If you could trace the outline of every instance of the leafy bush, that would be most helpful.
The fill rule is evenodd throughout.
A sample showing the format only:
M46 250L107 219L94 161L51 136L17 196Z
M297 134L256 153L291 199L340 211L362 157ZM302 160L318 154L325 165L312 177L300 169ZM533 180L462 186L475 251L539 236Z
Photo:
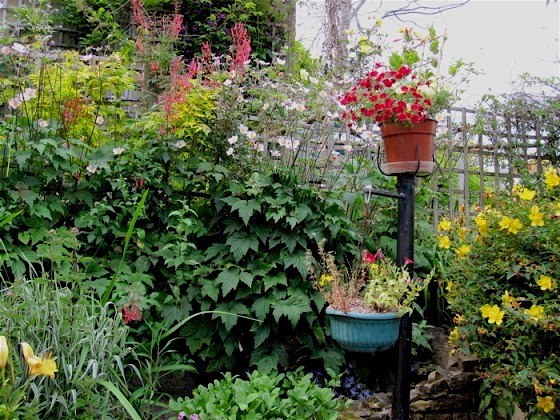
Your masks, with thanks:
M481 408L489 418L511 418L516 404L532 418L557 418L560 411L560 360L557 352L560 345L560 302L558 296L558 280L560 276L560 224L558 220L560 213L560 177L556 168L550 167L545 172L544 187L537 192L517 184L510 195L494 198L485 209L481 209L470 225L462 215L452 222L446 219L440 223L440 245L446 252L448 259L444 272L447 280L447 295L451 308L456 312L455 321L456 325L451 334L451 341L455 350L476 356L480 361L479 376L481 380Z
M311 380L312 374L304 374L299 370L295 372L265 374L255 371L247 375L247 379L242 379L227 372L221 380L217 380L205 387L201 385L193 393L193 398L181 398L169 401L169 409L179 414L179 418L193 419L196 414L200 420L213 419L254 419L261 418L304 419L318 419L325 420L338 418L338 410L345 405L335 398L332 388L338 385L338 379L333 379L328 382L326 387L320 387Z

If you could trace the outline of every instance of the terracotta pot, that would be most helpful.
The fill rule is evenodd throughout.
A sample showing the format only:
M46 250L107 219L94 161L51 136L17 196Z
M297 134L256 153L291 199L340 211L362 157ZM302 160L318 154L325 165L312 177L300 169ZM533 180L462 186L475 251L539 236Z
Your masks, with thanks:
M437 125L437 121L432 119L427 120L410 126L403 126L393 123L384 123L380 125L380 133L383 141L385 153L386 163L382 168L384 171L392 173L407 172L431 172L436 167L433 162L435 138Z

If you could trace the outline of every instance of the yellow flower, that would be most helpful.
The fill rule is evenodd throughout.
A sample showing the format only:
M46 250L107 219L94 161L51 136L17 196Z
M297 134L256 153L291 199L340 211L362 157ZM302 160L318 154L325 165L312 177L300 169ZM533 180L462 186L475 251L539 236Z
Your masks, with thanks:
M452 342L458 341L460 337L459 327L457 326L455 326L449 335L449 341Z
M454 285L452 281L449 281L446 286L446 291L451 292L453 288Z
M502 296L501 298L503 303L511 307L517 307L517 300L515 297L511 296L510 296L508 291L506 291Z
M528 315L529 315L530 319L535 320L533 321L538 321L546 317L543 307L538 305L532 305L530 309L525 309L524 313Z
M318 282L320 287L322 287L329 283L333 280L333 276L332 275L322 274Z
M0 335L0 369L4 369L6 367L8 358L9 350L6 337L2 335L1 337Z
M545 172L545 182L548 189L552 189L554 187L560 185L560 177L557 172L556 168L553 167L549 167Z
M466 235L469 231L469 229L467 227L463 226L458 229L458 237L462 240L464 239Z
M57 366L55 361L49 355L42 358L35 356L32 348L28 343L22 342L21 345L23 355L26 362L29 368L29 376L50 376L53 380L55 376L55 372L58 372Z
M444 235L438 237L439 243L439 245L441 248L448 249L451 247L451 241L449 237L450 236Z
M487 304L480 308L483 317L488 318L488 322L491 324L495 323L497 325L501 325L503 321L503 316L506 314L496 305L491 306Z
M533 206L530 213L529 217L531 221L531 226L544 226L544 218L542 213L540 213L538 206Z
M456 253L459 258L462 258L466 256L471 250L470 246L465 244L461 246L456 250Z
M440 231L449 231L451 228L451 221L447 219L443 218L438 225L437 230Z
M506 216L503 216L500 222L500 227L502 230L506 230L510 233L515 234L523 227L519 219L515 218L515 219L510 218Z
M536 193L535 191L530 190L526 188L523 188L518 194L519 197L523 200L529 201L533 199L535 197Z
M488 225L486 217L487 216L483 213L479 213L474 219L476 224L477 224L480 235L485 236L488 232Z
M551 396L542 397L538 396L537 397L537 406L542 409L545 413L548 413L556 408L553 400Z
M536 282L538 286L540 286L541 290L545 291L546 290L552 290L556 288L556 283L552 278L552 277L545 275L541 275L538 281Z

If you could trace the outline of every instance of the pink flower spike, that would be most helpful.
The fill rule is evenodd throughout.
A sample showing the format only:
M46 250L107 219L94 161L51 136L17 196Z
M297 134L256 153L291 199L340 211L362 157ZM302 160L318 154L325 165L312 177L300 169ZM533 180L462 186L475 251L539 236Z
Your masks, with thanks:
M414 263L414 261L406 257L404 257L405 263L405 265L411 264L412 266Z

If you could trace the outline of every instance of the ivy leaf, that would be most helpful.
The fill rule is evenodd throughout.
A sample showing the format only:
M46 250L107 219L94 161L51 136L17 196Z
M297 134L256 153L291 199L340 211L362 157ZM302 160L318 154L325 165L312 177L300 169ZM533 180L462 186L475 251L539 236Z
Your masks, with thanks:
M260 346L269 337L270 333L270 327L269 325L265 325L259 324L259 329L255 332L254 337L254 347L256 348Z
M297 269L303 278L307 278L307 271L306 256L304 250L300 250L296 253L288 253L284 258L284 262L285 268L293 267Z
M291 322L294 329L303 314L311 311L309 298L302 293L298 293L288 297L286 300L278 301L273 305L274 308L272 313L277 323L281 317L284 316Z
M232 211L237 210L246 227L248 225L250 217L253 215L254 211L261 211L261 207L259 202L254 199L249 200L238 200L231 208Z
M203 280L202 283L202 297L206 296L213 300L215 302L217 302L219 297L219 290L217 286L216 287L216 282L209 280Z
M253 282L254 276L250 272L242 271L239 277L240 281L247 285L249 287L251 287Z
M264 276L263 278L264 286L264 290L265 292L270 289L280 284L286 286L287 286L287 279L285 274L281 272L273 276Z
M240 280L240 272L239 268L231 267L231 268L221 271L216 280L216 284L221 284L221 288L224 298L230 292L237 287Z
M238 261L245 256L248 250L251 249L258 253L259 243L258 238L254 235L249 236L246 232L236 232L227 239L226 244L230 246L230 250L233 254L234 258Z

